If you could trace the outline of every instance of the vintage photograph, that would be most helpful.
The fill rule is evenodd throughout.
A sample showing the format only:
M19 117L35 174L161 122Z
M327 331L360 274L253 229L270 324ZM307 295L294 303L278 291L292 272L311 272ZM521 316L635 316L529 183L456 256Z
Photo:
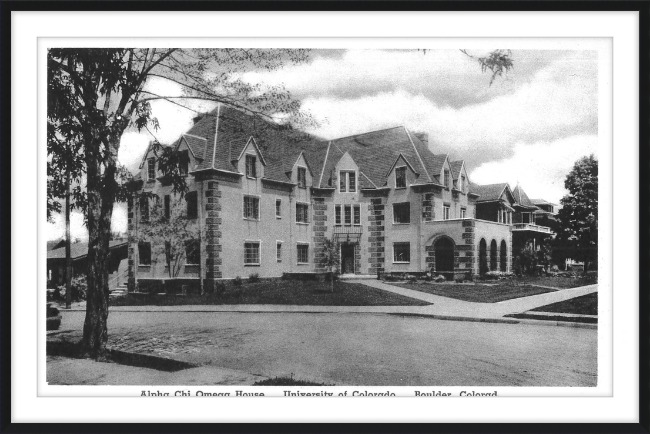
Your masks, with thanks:
M420 386L423 394L441 393L436 387L485 387L598 387L598 246L599 52L576 45L565 49L477 48L414 49L124 48L47 48L47 308L46 381L48 385L175 386L253 386L263 394L266 386L315 386L325 395L329 386Z

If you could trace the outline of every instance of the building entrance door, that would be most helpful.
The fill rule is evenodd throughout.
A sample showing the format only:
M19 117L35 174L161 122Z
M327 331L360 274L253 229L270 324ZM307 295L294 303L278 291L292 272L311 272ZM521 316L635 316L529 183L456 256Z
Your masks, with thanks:
M354 244L341 244L341 274L354 274L355 270L354 269Z

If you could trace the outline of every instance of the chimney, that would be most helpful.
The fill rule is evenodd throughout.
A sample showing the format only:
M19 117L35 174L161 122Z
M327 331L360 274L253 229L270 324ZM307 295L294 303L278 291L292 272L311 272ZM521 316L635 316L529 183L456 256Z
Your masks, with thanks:
M415 136L428 147L429 144L428 133L424 132L417 132L413 134L415 135Z
M198 114L193 119L193 123L194 125L202 119L205 115L205 113L200 113Z

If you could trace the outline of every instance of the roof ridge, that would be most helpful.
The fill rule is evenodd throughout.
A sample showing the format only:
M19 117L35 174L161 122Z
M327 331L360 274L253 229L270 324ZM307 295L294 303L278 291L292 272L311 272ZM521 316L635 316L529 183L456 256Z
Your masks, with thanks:
M408 129L404 126L403 125L404 130L406 133L420 162L421 165L430 182L432 181L431 175L429 174L427 169L421 156L419 151L417 149Z
M323 161L323 165L320 176L318 186L321 187L322 183L322 179L325 169L326 166L329 153L330 145L331 147L331 141L328 141L328 143L325 157Z
M182 133L183 136L188 136L196 138L203 140L206 140L207 142L207 138L202 137L192 134L186 133Z
M212 158L211 167L213 169L217 169L213 166L215 165L215 161L217 142L219 124L220 114L222 104L220 102L217 107L216 123L215 130L215 135L213 147L213 154ZM206 147L207 145L207 140L206 142Z
M386 131L394 129L403 128L405 128L402 126L394 126L396 127L385 128L366 132L362 133L354 134L346 136L340 137L335 138L330 140L331 141L341 140L350 138L355 137L357 137L382 131Z

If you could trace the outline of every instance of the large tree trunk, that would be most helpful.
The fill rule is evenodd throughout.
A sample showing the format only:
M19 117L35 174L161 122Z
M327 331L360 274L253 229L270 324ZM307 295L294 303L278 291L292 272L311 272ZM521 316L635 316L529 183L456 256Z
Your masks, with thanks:
M95 140L86 147L87 181L88 200L87 209L87 224L89 235L89 245L87 259L87 279L86 316L83 329L82 350L83 354L99 360L105 358L108 335L107 327L109 292L108 261L112 214L116 190L116 183L115 179L117 150L113 147L114 151L107 159L103 173L101 169L100 144Z

